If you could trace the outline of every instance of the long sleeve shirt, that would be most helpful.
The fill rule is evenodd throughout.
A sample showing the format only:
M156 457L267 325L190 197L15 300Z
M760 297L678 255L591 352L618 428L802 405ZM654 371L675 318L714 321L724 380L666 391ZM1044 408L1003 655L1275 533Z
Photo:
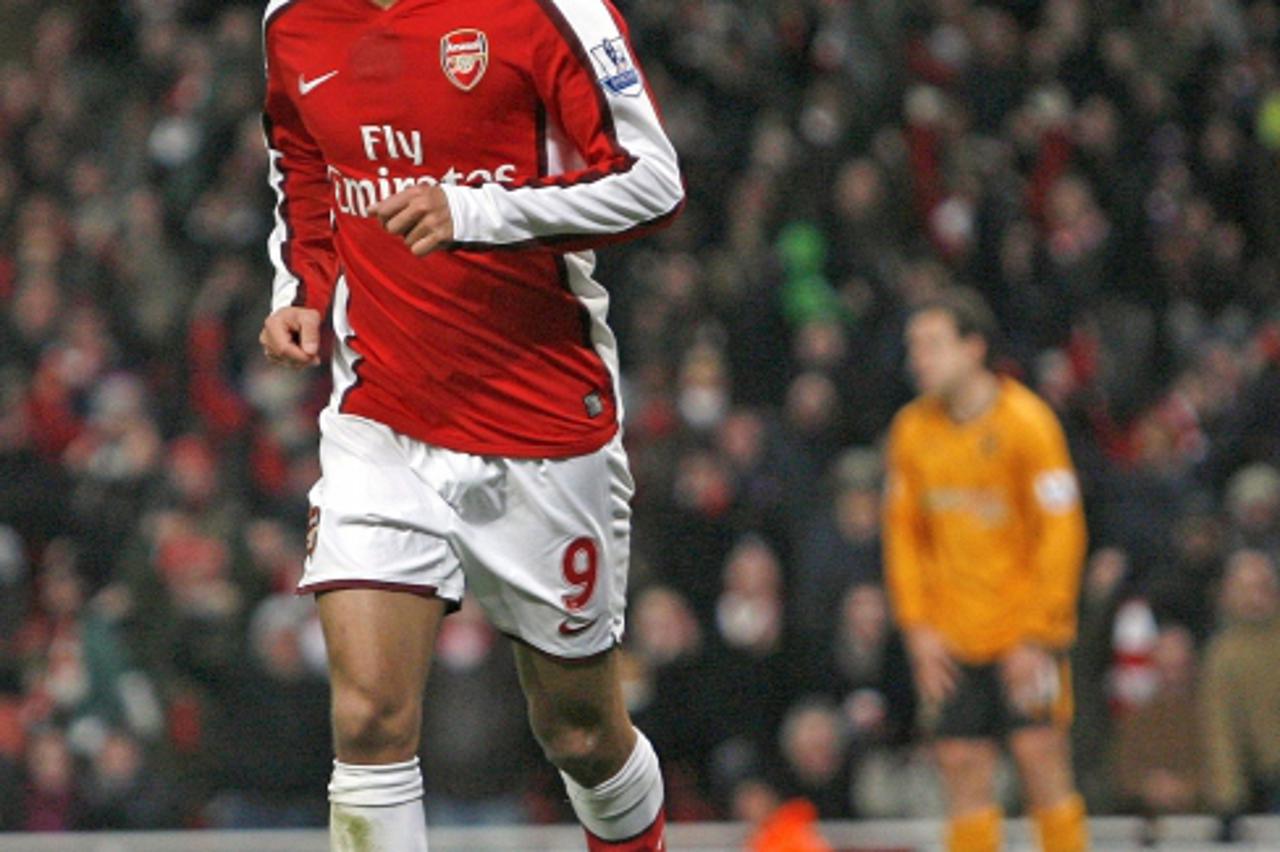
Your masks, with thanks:
M1074 642L1076 605L1087 537L1078 486L1062 430L1052 410L1029 390L1011 379L1002 379L996 403L986 413L964 424L953 421L940 401L924 397L902 409L890 430L884 531L887 578L897 620L904 629L924 624L940 630L954 654L966 662L978 664L993 661L1024 641L1062 650Z
M366 0L272 0L264 18L267 91L264 118L272 184L279 196L269 250L276 272L271 307L304 306L331 313L335 335L333 406L433 444L470 453L531 457L562 457L594 451L614 436L619 423L616 345L606 322L608 292L592 278L594 248L645 233L670 221L683 206L684 192L679 168L621 17L606 0L401 0L385 10ZM419 259L371 213L379 201L414 185L439 185L446 195L455 230L452 244Z

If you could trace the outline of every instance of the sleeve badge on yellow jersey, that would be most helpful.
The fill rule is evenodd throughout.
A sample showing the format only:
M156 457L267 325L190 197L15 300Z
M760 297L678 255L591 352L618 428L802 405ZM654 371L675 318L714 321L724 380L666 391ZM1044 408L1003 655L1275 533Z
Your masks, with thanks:
M1062 469L1043 471L1034 478L1034 492L1039 503L1044 510L1053 513L1059 513L1068 511L1075 507L1079 500L1079 488L1073 471Z

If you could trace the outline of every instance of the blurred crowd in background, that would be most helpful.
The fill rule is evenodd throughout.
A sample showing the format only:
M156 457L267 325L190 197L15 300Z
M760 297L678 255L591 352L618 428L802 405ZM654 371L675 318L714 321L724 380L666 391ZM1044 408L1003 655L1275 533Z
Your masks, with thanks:
M638 482L626 673L630 709L664 757L673 819L760 818L783 800L803 795L827 818L936 814L940 799L917 732L910 674L881 583L879 443L895 410L911 397L900 333L910 307L954 282L983 291L1001 318L1000 367L1042 393L1063 418L1081 474L1092 535L1075 660L1079 780L1094 811L1280 810L1280 310L1280 10L1268 0L876 0L620 0L689 181L689 209L669 232L600 257L623 353L627 443ZM307 490L318 476L316 416L329 393L327 371L292 372L267 365L256 342L271 285L264 247L272 213L260 127L260 4L186 0L0 1L0 829L323 825L330 750L323 648L311 600L292 595L303 553ZM424 720L429 818L438 823L569 819L558 780L535 751L506 642L468 605L444 625Z

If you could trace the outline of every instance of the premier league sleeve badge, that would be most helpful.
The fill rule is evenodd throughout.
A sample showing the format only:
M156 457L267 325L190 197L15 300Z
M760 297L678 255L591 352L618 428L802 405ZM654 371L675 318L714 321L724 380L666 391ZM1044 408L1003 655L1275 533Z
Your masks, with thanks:
M632 97L638 96L642 90L639 72L632 61L624 39L620 37L606 39L591 49L591 56L600 83L610 94Z

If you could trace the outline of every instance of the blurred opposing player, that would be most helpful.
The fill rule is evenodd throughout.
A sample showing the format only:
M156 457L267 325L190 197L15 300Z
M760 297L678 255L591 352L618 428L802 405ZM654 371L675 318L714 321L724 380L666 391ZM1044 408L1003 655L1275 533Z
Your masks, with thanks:
M684 202L680 172L618 12L604 0L271 0L263 21L268 82L264 125L278 204L269 250L276 268L273 302L260 339L269 358L296 367L318 364L322 317L332 312L334 393L321 418L322 478L312 490L308 556L299 590L316 594L330 661L336 758L329 788L333 850L426 850L418 750L422 693L440 620L469 587L498 628L513 637L533 732L561 773L592 850L655 850L663 848L663 791L657 756L625 712L613 650L623 630L632 483L620 440L615 341L605 322L608 293L592 279L592 247L637 236L672 220Z
M976 293L958 288L915 310L906 329L909 364L922 395L898 414L890 433L886 519L887 575L896 615L906 635L918 689L924 703L949 803L948 848L954 852L993 852L1001 847L1001 817L993 790L1000 741L1008 740L1045 852L1079 852L1087 848L1085 809L1073 786L1067 732L1073 708L1065 654L1074 640L1076 602L1085 546L1085 531L1076 478L1060 425L1047 405L1021 384L993 373L988 365L989 344L996 329L992 314Z

